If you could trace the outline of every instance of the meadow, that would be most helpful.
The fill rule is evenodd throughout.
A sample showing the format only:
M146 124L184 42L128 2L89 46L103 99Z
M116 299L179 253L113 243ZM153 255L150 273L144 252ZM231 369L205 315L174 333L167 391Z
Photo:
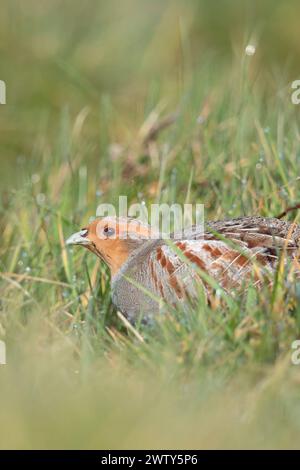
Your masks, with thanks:
M67 0L35 1L2 0L0 22L0 79L6 81L7 105L0 105L0 339L6 343L7 365L0 365L0 448L121 448L299 448L300 424L300 366L291 364L292 342L300 338L300 285L281 267L276 274L272 290L265 287L259 292L249 284L246 297L227 295L225 301L217 293L211 305L201 304L189 312L169 313L159 319L153 328L140 324L130 327L111 305L109 271L99 259L79 248L67 249L64 240L87 223L100 203L117 203L119 195L127 195L130 202L204 203L206 221L248 215L276 216L288 206L300 203L300 139L299 107L291 103L291 81L300 79L298 27L299 4L294 0L241 2L226 0L216 2L168 0L164 1L129 0L117 2ZM294 211L285 218L299 222L300 214Z

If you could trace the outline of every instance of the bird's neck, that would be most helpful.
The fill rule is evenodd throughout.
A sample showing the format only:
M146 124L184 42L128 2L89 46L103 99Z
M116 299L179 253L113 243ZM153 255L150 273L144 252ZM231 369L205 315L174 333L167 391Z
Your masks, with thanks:
M137 240L128 239L124 240L121 240L112 247L112 249L106 252L104 257L107 264L110 269L112 278L114 277L131 256L133 256L136 252L143 244L147 240Z

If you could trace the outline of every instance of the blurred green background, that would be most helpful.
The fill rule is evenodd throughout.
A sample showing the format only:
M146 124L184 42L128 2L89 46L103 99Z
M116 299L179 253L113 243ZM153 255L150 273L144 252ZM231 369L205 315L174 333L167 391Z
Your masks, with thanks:
M259 83L273 96L280 92L276 79L281 79L281 87L289 87L290 82L300 75L299 61L300 45L298 30L299 2L274 0L250 1L220 0L216 2L201 0L176 1L172 0L154 1L138 0L113 1L90 0L82 2L72 0L34 1L3 0L1 4L0 33L0 63L1 79L7 83L7 105L1 107L0 117L1 135L0 139L1 185L7 177L14 181L17 173L22 173L22 157L38 166L40 158L40 138L47 138L51 143L49 159L53 151L53 142L59 131L59 122L64 108L74 117L84 108L88 108L89 116L84 132L87 145L86 156L93 169L98 168L106 148L100 137L109 125L112 139L130 138L131 134L162 98L168 107L176 108L189 93L192 81L198 89L198 95L194 97L194 105L200 107L204 95L215 83L225 95L227 72L235 63L242 61L245 44L253 43L258 47L251 65L252 80ZM114 122L111 126L107 115L111 106L114 110Z
M226 306L217 295L211 305L201 305L188 315L165 316L154 331L141 325L131 330L117 315L111 304L109 275L104 265L86 251L65 249L64 239L85 224L100 202L115 202L120 194L128 195L130 202L205 202L206 217L215 219L254 214L273 216L300 199L299 176L300 143L299 108L291 103L291 82L300 78L299 1L175 0L70 1L55 0L2 0L0 8L0 79L7 83L7 104L0 107L0 339L7 341L7 366L0 366L0 417L2 432L0 447L21 448L77 447L126 448L300 447L299 367L290 365L291 342L300 337L299 283L277 274L273 289L265 288L259 293L249 285L245 299L228 296ZM177 120L152 138L150 133L175 112ZM255 55L246 55L246 45L255 45Z

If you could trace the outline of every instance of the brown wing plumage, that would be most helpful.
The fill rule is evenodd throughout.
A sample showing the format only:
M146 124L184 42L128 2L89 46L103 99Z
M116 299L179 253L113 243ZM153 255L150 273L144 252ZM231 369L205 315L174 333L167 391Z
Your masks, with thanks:
M275 218L251 217L242 217L240 218L208 222L204 232L193 227L187 235L187 238L196 239L202 238L211 239L216 238L216 233L220 234L227 238L234 240L239 240L244 242L250 247L254 246L277 247L298 247L300 238L300 227L299 225L279 220Z
M193 271L193 265L218 282L225 289L241 286L250 276L254 276L255 282L260 283L264 275L273 271L282 250L286 250L292 258L297 251L300 234L299 226L274 219L266 219L259 217L247 217L236 219L213 222L209 223L204 233L195 229L188 234L186 240L174 241L175 249L168 245L158 246L150 256L151 276L154 280L154 286L160 296L168 300L174 295L179 299L195 294L192 280L200 281L209 289L195 268ZM180 250L183 256L179 256L178 249ZM185 258L189 263L185 262Z

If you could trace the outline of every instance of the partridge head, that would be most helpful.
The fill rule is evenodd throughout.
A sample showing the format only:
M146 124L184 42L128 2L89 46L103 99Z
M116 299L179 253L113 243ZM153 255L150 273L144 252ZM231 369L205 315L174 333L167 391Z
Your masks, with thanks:
M101 219L96 219L91 223L77 233L73 234L66 242L67 245L79 245L83 246L101 258L109 266L113 278L133 252L134 252L142 245L144 241L149 239L151 235L151 227L134 219L110 217L106 217Z

